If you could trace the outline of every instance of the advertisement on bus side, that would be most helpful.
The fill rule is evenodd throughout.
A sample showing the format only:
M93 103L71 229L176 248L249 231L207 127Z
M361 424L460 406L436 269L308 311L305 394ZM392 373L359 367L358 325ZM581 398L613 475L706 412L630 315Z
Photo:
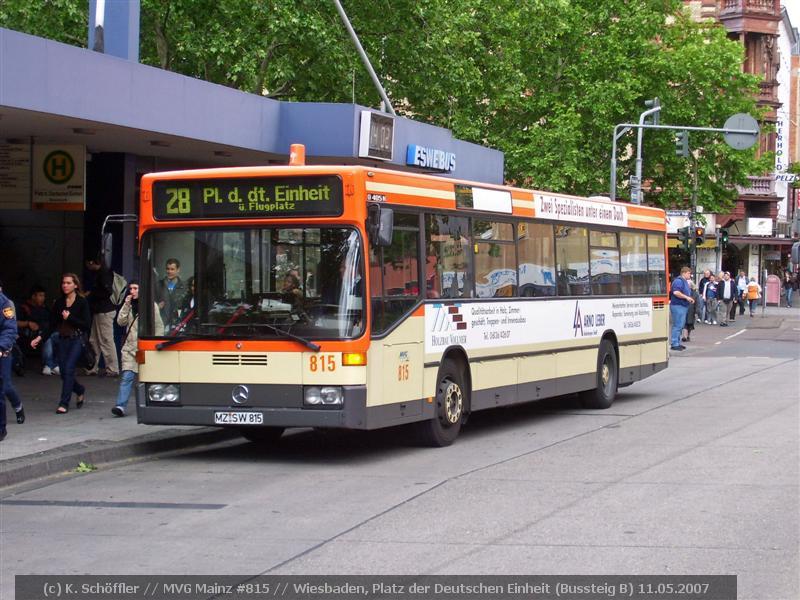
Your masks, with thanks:
M653 329L653 307L651 298L607 298L603 299L573 299L542 301L492 302L438 302L425 305L425 351L429 354L440 352L450 346L457 345L469 349L492 348L558 342L600 337L606 330L614 330L617 335L651 333Z

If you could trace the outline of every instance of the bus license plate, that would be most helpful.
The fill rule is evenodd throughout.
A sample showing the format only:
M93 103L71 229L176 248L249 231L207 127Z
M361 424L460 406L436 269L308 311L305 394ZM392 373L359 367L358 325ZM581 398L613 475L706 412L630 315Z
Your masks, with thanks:
M259 425L263 424L263 414L259 412L254 412L239 411L235 412L215 412L214 417L214 423L224 425Z

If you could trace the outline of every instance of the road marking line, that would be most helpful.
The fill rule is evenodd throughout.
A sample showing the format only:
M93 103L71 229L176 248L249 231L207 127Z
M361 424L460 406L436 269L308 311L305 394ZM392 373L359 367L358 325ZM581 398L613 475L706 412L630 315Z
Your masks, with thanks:
M720 341L718 341L714 343L716 344L714 345L719 345L723 342Z
M737 336L747 331L747 329L742 329L736 333L726 337L725 339L727 340Z

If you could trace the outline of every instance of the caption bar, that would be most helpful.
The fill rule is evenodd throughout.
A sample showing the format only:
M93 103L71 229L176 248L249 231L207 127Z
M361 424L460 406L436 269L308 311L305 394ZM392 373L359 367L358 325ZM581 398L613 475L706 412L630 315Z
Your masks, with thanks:
M167 600L202 598L219 598L223 600L280 598L286 600L428 600L546 600L559 599L604 600L610 598L628 598L639 600L737 600L737 577L732 575L685 576L375 576L58 576L24 575L15 577L16 600L33 600L63 598L109 600L138 600L142 599Z

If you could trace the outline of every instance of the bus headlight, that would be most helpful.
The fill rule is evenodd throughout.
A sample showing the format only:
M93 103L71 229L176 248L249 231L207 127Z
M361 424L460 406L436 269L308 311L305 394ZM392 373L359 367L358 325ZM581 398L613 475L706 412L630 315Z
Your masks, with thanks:
M175 403L179 402L180 396L180 386L177 384L149 384L147 387L147 397L150 402L159 403Z
M344 396L342 388L337 386L310 386L305 388L304 393L304 405L311 407L342 407Z

